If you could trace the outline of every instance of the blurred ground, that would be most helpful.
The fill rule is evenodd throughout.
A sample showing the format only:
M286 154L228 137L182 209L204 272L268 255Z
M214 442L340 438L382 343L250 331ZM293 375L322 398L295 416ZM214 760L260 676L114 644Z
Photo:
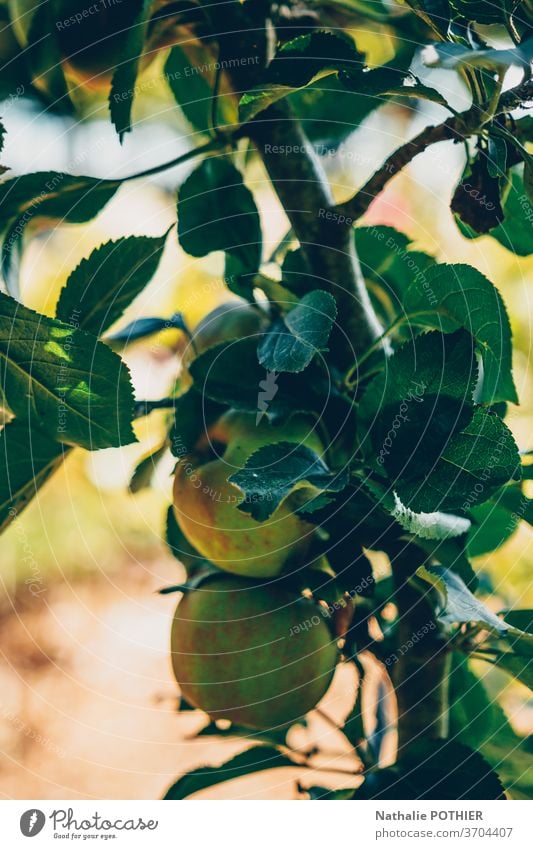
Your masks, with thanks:
M161 559L148 572L133 563L109 580L102 578L55 584L41 601L19 603L16 609L5 610L0 623L0 746L4 755L0 764L0 797L62 799L113 798L137 799L158 798L178 775L196 766L223 761L244 747L242 741L188 740L207 720L197 712L176 713L177 691L169 666L168 634L176 597L157 595L157 588L176 580L176 564ZM285 769L230 783L202 795L215 798L297 798L296 779L303 771ZM355 764L340 736L316 717L310 731L324 749L321 764L345 770ZM349 706L349 674L343 669L323 704L330 715L339 719ZM305 782L347 786L359 780L322 772L319 776L306 770ZM310 733L302 731L294 745L309 747Z

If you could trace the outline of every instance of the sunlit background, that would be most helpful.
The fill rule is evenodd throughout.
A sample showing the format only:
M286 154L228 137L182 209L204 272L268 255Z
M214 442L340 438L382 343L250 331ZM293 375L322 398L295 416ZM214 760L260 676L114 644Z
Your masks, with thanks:
M159 596L157 590L184 577L181 565L168 553L163 540L166 510L170 499L172 459L164 456L153 474L152 486L132 495L126 489L137 462L161 441L165 414L156 412L136 425L139 444L90 454L77 450L1 538L0 631L0 795L7 798L157 798L177 775L196 765L219 762L243 747L243 741L214 742L209 738L189 739L205 722L197 713L177 713L177 691L169 668L169 629L176 596ZM464 165L463 148L445 142L418 158L373 205L363 223L389 224L413 238L416 247L436 255L440 261L468 262L496 282L510 311L516 349L514 364L521 405L510 409L507 420L521 449L533 448L531 426L533 413L531 276L533 260L517 258L489 237L468 241L459 234L448 209L449 199ZM16 174L49 169L105 177L132 174L175 157L200 143L158 78L163 60L161 56L143 79L146 84L134 107L135 128L120 147L108 118L105 100L85 102L80 120L46 114L40 105L21 96L0 104L0 113L8 134L2 160ZM128 182L90 225L69 225L35 234L25 253L21 273L21 300L30 307L52 315L61 288L79 261L104 241L130 234L161 235L175 220L177 187L194 165L190 164L152 178ZM139 316L169 316L180 310L191 327L227 295L221 281L222 255L196 260L182 253L173 230L156 277L123 317L122 325ZM391 105L377 111L324 163L338 199L350 196L393 149L428 123L445 118L442 108L428 103L416 109ZM533 530L525 525L499 550L476 564L496 593L490 601L496 611L506 607L533 607ZM131 370L138 398L162 398L179 371L180 332L167 332L131 347L123 354ZM525 734L532 728L533 702L525 687L482 665L477 668L492 696L500 699L516 729ZM210 797L251 798L296 798L296 771L291 769L243 780L203 794ZM277 244L288 225L258 163L247 176L260 206L266 251ZM331 766L340 769L351 761L341 738L317 717L303 736L319 735ZM466 96L454 74L424 70L424 78L443 90L456 109L466 108ZM340 720L347 711L348 673L342 669L326 699L329 714ZM356 40L376 65L390 58L391 49L385 38L359 31ZM331 783L346 783L332 772Z

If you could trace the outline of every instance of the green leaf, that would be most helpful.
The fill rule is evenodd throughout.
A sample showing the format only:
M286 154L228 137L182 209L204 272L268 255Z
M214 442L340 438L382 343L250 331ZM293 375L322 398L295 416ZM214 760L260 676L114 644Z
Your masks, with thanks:
M274 372L301 372L308 366L315 355L324 349L329 338L337 313L335 299L328 293L318 289L304 296L298 305L289 311L281 322L275 324L259 343L258 351L259 361L267 370Z
M363 62L364 57L349 39L326 31L315 31L296 38L284 44L279 48L266 73L264 83L258 85L241 98L239 109L240 118L243 123L250 121L261 112L296 89L304 87L315 81L331 74L346 71Z
M510 610L504 611L505 621L512 627L529 634L533 634L533 609L512 609Z
M211 566L211 572L216 569L204 559L188 541L182 532L176 520L173 506L170 505L167 512L165 538L167 545L174 557L178 560L185 566L188 575L195 573L201 568L207 565Z
M405 293L413 282L423 279L428 268L436 263L434 257L411 248L412 243L409 237L389 226L377 225L355 228L354 235L357 253L365 279L370 285L370 294L377 286L393 304L395 314L402 313Z
M114 333L105 335L105 341L114 349L119 349L139 340L144 339L165 330L172 329L181 330L187 333L187 328L181 313L175 313L168 318L154 317L143 317L135 320L129 323L124 327Z
M215 70L211 59L211 55L206 49L187 43L186 50L176 45L172 47L164 68L164 76L178 104L189 122L195 130L206 133L210 130L212 96ZM218 126L237 122L236 110L230 100L219 95L217 101Z
M93 251L89 257L83 260L70 275L60 294L56 310L56 317L67 322L75 315L80 328L99 336L120 317L128 306L148 284L156 271L164 249L167 233L155 238L130 236L107 242Z
M533 768L531 762L531 755L524 750L523 741L514 731L503 709L495 699L489 697L482 680L474 673L467 657L454 651L451 656L451 666L449 678L449 737L473 748L478 749L492 766L497 769L501 779L513 798L529 798L533 779Z
M404 503L415 511L430 512L436 510L452 511L456 509L468 510L485 501L499 488L515 476L519 467L519 454L511 432L498 417L487 412L481 408L477 408L469 425L450 439L438 459L430 466L420 461L418 478L407 480L403 477L397 481L397 490Z
M257 340L251 336L238 340L224 342L210 348L195 359L189 367L189 371L194 381L195 391L201 395L217 402L243 411L256 412L260 418L265 414L270 420L286 417L295 411L306 411L321 410L324 402L315 396L313 391L314 387L302 384L301 379L289 374L266 372L257 359Z
M11 279L11 270L12 255L19 249L24 232L31 220L44 218L59 223L84 223L92 219L113 196L122 182L88 177L78 177L63 173L51 172L39 172L9 179L0 184L0 231L7 230L2 247L2 267L4 278L8 283Z
M488 3L484 0L450 0L450 5L455 12L462 18L469 22L471 21L484 24L506 23L506 7L516 4L510 4L505 0L498 0Z
M347 486L349 478L347 471L337 473L331 471L319 455L305 445L287 442L281 442L262 447L249 457L244 468L231 475L228 480L238 486L244 493L245 499L238 507L243 512L249 513L258 521L265 521L271 516L280 504L298 484L306 484L320 492L328 491L339 492Z
M434 586L441 596L442 606L438 616L439 620L448 625L453 625L467 623L476 623L499 635L506 635L509 630L510 626L485 606L468 588L460 576L450 569L434 566L429 567L421 566L416 570L416 575Z
M202 395L193 388L190 388L176 399L174 409L174 422L169 435L172 456L180 458L194 451L195 446L200 438L206 434L206 430L213 421L220 416L225 408L225 404L219 404L209 398Z
M472 508L470 512L473 522L469 532L467 545L469 556L473 557L483 555L496 550L508 540L517 529L522 518L527 519L527 509L530 501L522 494L519 486L510 486L498 491L484 503ZM507 489L516 490L517 504L514 499L505 498L504 494Z
M20 515L39 489L57 469L70 449L60 444L38 428L34 427L28 421L16 420L7 424L0 433L0 532Z
M438 264L427 269L421 278L410 286L405 294L404 307L411 323L428 328L436 328L447 334L463 326L475 338L483 360L483 383L480 401L488 403L507 400L517 403L518 399L512 375L512 351L510 323L501 295L493 284L476 269L465 264L444 265Z
M404 480L414 479L418 483L448 444L452 435L466 426L473 415L472 395L477 379L477 367L475 361L472 336L461 330L448 335L433 332L417 337L400 347L388 361L386 371L381 373L369 384L360 401L358 415L362 446L368 458L379 468L385 468L391 480L399 476ZM434 512L445 507L433 506L418 506L408 503L396 486L401 502L416 512Z
M310 800L349 800L353 798L355 792L355 788L347 788L334 790L317 786L313 786L308 788L301 788L302 792L308 793Z
M494 771L481 754L454 740L434 740L428 739L411 743L401 751L399 761L393 766L369 773L364 783L355 792L354 799L382 801L387 800L500 800L506 798L504 789L498 774Z
M149 451L138 463L135 468L128 487L130 493L135 494L146 488L150 487L156 469L159 462L166 452L168 447L166 438L162 443Z
M296 765L288 757L282 754L275 748L265 745L259 745L244 751L225 763L215 767L209 766L196 769L185 775L169 788L165 795L163 800L175 800L184 799L195 793L223 782L266 770L275 768Z
M57 4L53 2L33 3L34 10L28 8L28 3L24 4L22 14L29 15L33 12L28 32L28 43L25 50L25 56L32 82L54 110L72 112L72 107L67 84L64 76L62 63L63 57L58 41L57 34L58 13Z
M34 312L4 294L0 294L0 382L9 408L17 418L30 419L33 425L41 427L58 441L81 446L90 450L127 444L136 440L131 425L133 411L133 393L127 369L118 356L94 337L69 325Z
M84 223L93 218L115 193L121 184L121 180L102 180L92 177L78 176L52 171L34 173L10 178L0 184L0 228L4 229L14 218L21 218L25 227L32 218L47 218L66 223Z
M180 188L178 202L178 235L180 243L184 250L193 256L202 257L213 251L225 251L241 264L243 274L253 275L257 272L261 259L261 230L259 216L252 193L244 184L240 173L230 162L224 159L209 157L194 170Z
M138 73L153 4L153 0L143 0L141 7L136 4L132 10L132 16L130 24L124 28L122 51L117 58L116 69L113 76L109 101L111 119L122 143L125 134L131 131L131 115Z

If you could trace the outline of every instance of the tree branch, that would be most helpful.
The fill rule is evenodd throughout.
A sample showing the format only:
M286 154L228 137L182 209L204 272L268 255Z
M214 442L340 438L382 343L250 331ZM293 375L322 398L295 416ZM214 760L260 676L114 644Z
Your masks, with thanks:
M417 135L392 153L383 164L351 199L334 207L331 211L348 219L356 220L365 213L377 195L384 189L388 182L418 155L426 150L429 146L439 142L452 140L456 142L460 142L480 132L487 121L514 109L533 99L533 87L531 81L527 81L504 93L501 97L496 111L484 117L484 107L474 106L462 113L452 116L441 124L428 126Z
M356 254L352 229L326 215L333 203L328 182L319 160L299 123L286 104L276 104L248 126L249 135L263 159L267 171L297 238L316 282L316 287L328 289L335 297L338 305L340 326L334 343L343 365L353 362L354 356L368 348L382 334L382 327L372 306Z
M416 136L392 153L383 164L351 199L335 207L335 212L353 220L360 218L367 210L377 195L384 189L388 182L418 155L426 150L430 145L447 140L461 141L473 133L465 122L465 115L453 116L440 125L428 126Z

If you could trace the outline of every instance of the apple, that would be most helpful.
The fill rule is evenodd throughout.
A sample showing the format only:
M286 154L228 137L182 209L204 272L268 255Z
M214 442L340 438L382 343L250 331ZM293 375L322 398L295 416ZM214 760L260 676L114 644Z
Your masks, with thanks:
M337 660L337 646L320 609L311 601L272 584L264 585L259 582L223 575L209 578L196 589L186 593L178 605L173 622L171 638L172 665L177 682L186 701L209 714L214 719L226 719L254 729L273 729L287 726L315 707L329 687Z
M294 416L284 425L272 425L264 417L257 425L255 414L232 411L225 414L204 434L191 451L181 457L176 467L174 487L174 509L177 522L185 536L201 555L228 572L249 577L270 577L278 575L293 559L301 562L313 540L314 528L291 511L296 505L297 492L293 492L283 501L267 521L259 522L237 508L244 498L240 489L228 481L228 477L243 467L250 455L263 446L282 441L303 444L322 455L323 446L315 430L316 422L301 415Z

